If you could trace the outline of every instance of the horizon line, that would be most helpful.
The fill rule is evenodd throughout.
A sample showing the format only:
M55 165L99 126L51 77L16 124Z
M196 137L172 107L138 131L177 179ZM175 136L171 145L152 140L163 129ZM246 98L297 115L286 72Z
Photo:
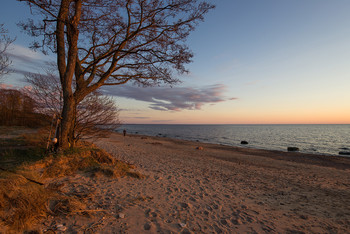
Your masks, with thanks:
M199 123L197 124L193 123L123 123L120 125L350 125L350 123Z

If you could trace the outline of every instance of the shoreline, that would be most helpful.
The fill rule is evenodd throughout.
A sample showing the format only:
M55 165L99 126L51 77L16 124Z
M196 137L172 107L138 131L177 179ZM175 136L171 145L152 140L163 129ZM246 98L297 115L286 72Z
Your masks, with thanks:
M316 157L319 160L327 162L328 161L339 163L345 163L344 168L350 168L350 156L342 155L323 154L317 153L306 153L298 151L294 152L290 152L281 150L277 150L264 148L258 148L246 146L242 146L219 144L217 143L205 142L197 140L196 141L179 138L173 138L165 136L155 136L140 134L131 133L127 136L136 137L145 137L152 138L156 140L161 140L163 139L167 141L182 142L187 142L191 144L200 145L206 145L210 146L214 148L246 154L252 154L261 156L266 157L273 157L278 158L282 160L294 160L306 163L308 162L310 163L315 162ZM112 133L118 134L122 134L116 131Z
M298 152L309 154L333 156L350 157L350 152L349 143L347 140L347 129L350 129L350 125L283 125L229 125L225 127L227 125L188 125L188 127L178 127L172 124L168 125L161 124L155 125L141 124L139 125L125 125L114 131L119 132L124 128L128 133L158 137L166 137L174 139L178 139L224 145L236 147L270 150L274 150L286 152L289 147L296 147L300 149ZM242 140L250 144L242 145ZM347 154L341 154L342 151Z

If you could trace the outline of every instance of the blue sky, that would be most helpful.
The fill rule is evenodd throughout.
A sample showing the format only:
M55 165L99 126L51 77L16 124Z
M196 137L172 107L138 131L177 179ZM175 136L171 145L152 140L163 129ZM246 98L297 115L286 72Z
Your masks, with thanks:
M148 88L141 91L131 86L104 88L105 92L114 96L121 110L121 118L126 123L289 123L350 123L350 48L350 1L340 0L218 0L213 2L217 7L207 15L205 19L189 37L188 44L194 53L193 63L188 66L190 74L181 78L183 82L170 91L166 88ZM19 70L39 70L45 60L55 60L25 49L32 39L18 30L16 23L31 16L25 4L12 0L5 0L0 11L0 23L5 23L11 34L18 36L12 54L18 55L13 64ZM20 72L7 77L6 83L17 84L22 75Z

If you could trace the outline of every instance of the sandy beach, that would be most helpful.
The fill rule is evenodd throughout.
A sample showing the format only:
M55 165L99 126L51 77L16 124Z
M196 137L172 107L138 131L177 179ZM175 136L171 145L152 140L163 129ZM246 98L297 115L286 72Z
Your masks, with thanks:
M95 144L109 152L117 158L135 165L135 170L143 174L143 179L127 177L116 179L101 177L90 178L82 175L61 179L62 191L70 191L79 194L89 202L85 216L79 215L58 218L50 217L43 223L45 231L55 230L70 233L350 233L350 158L334 157L240 148L163 138L134 135L125 137L114 132L109 138L94 141Z

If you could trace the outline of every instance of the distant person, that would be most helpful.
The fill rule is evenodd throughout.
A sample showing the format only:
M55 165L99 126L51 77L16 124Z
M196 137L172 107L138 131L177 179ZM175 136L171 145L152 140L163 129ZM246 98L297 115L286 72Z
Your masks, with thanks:
M126 130L124 128L123 132L124 138L126 135Z

